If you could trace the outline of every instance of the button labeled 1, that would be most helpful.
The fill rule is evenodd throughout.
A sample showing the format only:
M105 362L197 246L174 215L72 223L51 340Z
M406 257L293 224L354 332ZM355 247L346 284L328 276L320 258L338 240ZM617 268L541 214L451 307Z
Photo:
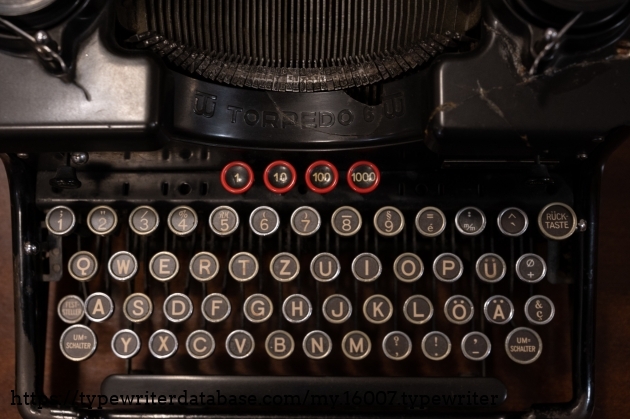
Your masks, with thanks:
M223 186L228 192L235 194L241 194L250 189L254 181L254 175L250 166L243 162L232 162L225 166L222 171L220 179Z

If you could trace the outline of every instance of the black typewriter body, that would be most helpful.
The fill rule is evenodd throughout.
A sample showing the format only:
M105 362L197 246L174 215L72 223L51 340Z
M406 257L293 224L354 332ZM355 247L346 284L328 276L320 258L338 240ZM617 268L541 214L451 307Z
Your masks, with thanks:
M630 83L629 3L618 1L502 0L480 1L168 0L39 2L39 7L0 0L0 149L11 188L17 368L14 402L24 418L257 417L329 416L590 418L593 407L593 358L599 182L606 156L628 136Z

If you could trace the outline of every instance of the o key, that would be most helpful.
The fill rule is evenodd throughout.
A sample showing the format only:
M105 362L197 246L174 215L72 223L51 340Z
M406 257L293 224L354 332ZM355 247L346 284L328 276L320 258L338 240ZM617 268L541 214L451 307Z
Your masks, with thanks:
M110 206L98 206L90 211L87 217L87 223L90 230L95 234L104 236L113 232L117 225L118 219L116 212Z
M58 206L51 209L47 214L45 220L46 226L50 233L55 235L62 236L70 234L74 228L76 223L76 217L73 211L69 208L65 206Z

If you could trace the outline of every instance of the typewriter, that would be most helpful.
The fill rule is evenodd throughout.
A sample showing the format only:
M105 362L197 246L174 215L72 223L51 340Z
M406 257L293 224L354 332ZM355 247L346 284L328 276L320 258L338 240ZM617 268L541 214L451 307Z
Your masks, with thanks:
M630 115L630 2L611 0L0 0L0 147L11 190L17 371L12 403L24 418L378 417L587 418L593 410L594 303L598 220L599 177L607 155L629 135Z

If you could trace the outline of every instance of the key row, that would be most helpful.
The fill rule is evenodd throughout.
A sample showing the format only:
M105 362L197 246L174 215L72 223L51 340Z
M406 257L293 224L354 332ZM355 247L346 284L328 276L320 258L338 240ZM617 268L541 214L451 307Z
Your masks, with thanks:
M539 213L538 220L540 231L548 238L558 240L569 238L577 228L577 218L570 206L560 203L553 203L548 205ZM393 237L403 231L406 219L400 210L392 206L387 206L378 210L373 217L373 224L376 231L384 237ZM331 226L338 235L348 237L357 234L363 225L362 217L358 210L350 206L343 206L334 211L331 218ZM435 207L425 207L418 212L415 219L415 226L418 232L426 237L437 237L446 229L446 218L443 212ZM483 232L486 227L486 216L481 209L472 206L461 209L455 216L455 226L460 233L467 236L475 236ZM213 210L208 219L209 226L214 233L220 236L229 236L238 229L240 222L239 214L230 206L220 206ZM190 206L180 206L173 209L167 217L167 225L175 235L186 236L194 232L199 222L197 213ZM319 212L312 207L304 206L294 210L290 220L291 229L300 236L311 236L318 231L322 223ZM497 218L498 229L506 236L517 237L525 233L529 224L527 214L519 208L511 207L503 210ZM249 226L254 233L260 236L267 236L276 232L280 226L280 217L272 207L262 206L253 210L249 218ZM87 216L87 225L94 234L107 235L113 232L118 224L118 216L115 210L108 206L103 205L92 209ZM70 208L65 206L58 206L51 209L46 215L46 226L52 234L64 236L71 233L76 224L76 216ZM145 235L153 233L159 225L160 219L157 211L151 206L141 206L134 209L129 216L129 226L136 234Z
M114 311L114 303L107 294L97 292L88 296L85 301L75 295L65 296L58 304L57 311L60 318L68 324L76 324L85 317L94 322L102 322L110 318ZM362 307L363 317L372 324L383 324L391 319L395 309L390 299L383 294L375 294L365 300ZM515 309L510 299L501 295L494 295L487 299L483 306L484 316L488 322L499 325L505 325L513 319ZM445 316L450 323L461 325L470 322L474 316L475 308L471 300L464 295L453 295L446 301L443 308ZM529 322L536 325L544 325L550 322L555 314L555 306L549 298L541 295L534 295L527 300L524 307L524 313ZM353 305L347 297L341 294L333 294L326 298L322 305L322 314L327 321L334 324L342 324L352 316ZM410 323L420 325L428 322L434 316L434 306L428 298L419 294L408 297L403 306L403 314ZM282 315L288 322L296 324L305 322L311 317L313 306L308 298L301 294L292 294L285 299L281 308ZM205 297L201 304L201 313L206 320L213 323L218 323L227 319L232 311L232 306L228 298L220 293L212 293ZM258 293L248 297L243 304L243 314L251 323L262 323L271 318L274 308L272 300L266 295ZM187 295L179 293L168 295L163 304L163 313L168 320L174 323L180 323L189 319L193 312L193 303ZM131 322L140 323L148 319L153 312L153 304L150 298L142 293L135 293L128 296L123 304L123 314Z
M505 340L505 349L508 356L515 362L522 364L534 363L542 354L542 341L538 333L531 329L521 327L510 331ZM65 357L74 361L81 361L90 357L96 350L98 342L95 334L89 327L82 325L73 325L65 330L60 339L60 348ZM383 338L381 348L385 356L392 360L399 361L406 359L413 351L412 341L406 333L399 331L392 331ZM372 342L368 335L361 331L355 329L345 335L341 343L341 348L345 356L352 360L360 360L366 358L372 350ZM448 336L441 332L433 331L425 335L421 343L421 351L428 360L439 361L445 359L451 353L452 345ZM152 334L148 343L148 349L155 358L162 359L170 358L178 351L179 343L176 335L168 329L159 329ZM275 330L268 335L264 344L266 352L271 358L279 360L288 358L295 351L295 342L291 334L283 330ZM325 359L333 350L333 342L326 332L318 330L307 333L302 342L302 349L307 357L317 360ZM199 329L192 332L187 338L185 344L187 352L192 358L200 360L208 358L214 353L216 345L214 337L208 331ZM464 356L473 361L482 361L488 357L492 348L491 342L484 333L473 331L464 336L460 346ZM140 351L142 344L138 335L132 329L124 329L117 332L112 338L111 345L112 352L119 358L128 359L133 357ZM253 353L256 345L254 337L245 330L235 330L228 335L225 342L226 352L234 359L245 359Z
M507 264L500 255L493 253L485 253L476 260L475 269L478 278L487 283L496 283L502 280L507 272ZM295 255L287 252L280 252L272 258L269 265L269 272L274 279L280 282L289 282L297 278L301 270L300 261ZM351 271L355 279L362 282L375 282L383 273L383 264L375 254L366 252L358 255L352 260ZM403 282L410 283L417 281L423 276L425 268L422 259L414 253L403 253L395 259L392 269L397 279ZM461 278L464 272L464 264L458 256L452 253L442 253L436 257L432 264L432 271L436 278L443 282L454 282ZM180 269L180 264L176 256L171 252L163 251L152 256L148 264L149 274L158 281L166 282L176 277ZM257 258L249 252L240 252L233 255L228 262L228 270L232 278L240 282L250 281L258 275L260 267ZM310 273L315 280L322 282L329 282L338 278L341 272L341 265L339 259L331 253L323 252L314 256L310 263ZM97 275L99 264L95 255L87 251L79 251L71 256L68 262L68 269L71 276L80 282L89 281ZM515 265L516 274L523 281L529 283L537 283L546 276L547 268L544 258L532 253L528 253L519 257ZM191 276L201 282L212 280L218 274L220 267L219 259L211 252L199 252L193 256L189 263L188 268ZM127 281L134 277L138 270L138 260L131 252L121 251L111 256L107 264L108 273L117 281Z

